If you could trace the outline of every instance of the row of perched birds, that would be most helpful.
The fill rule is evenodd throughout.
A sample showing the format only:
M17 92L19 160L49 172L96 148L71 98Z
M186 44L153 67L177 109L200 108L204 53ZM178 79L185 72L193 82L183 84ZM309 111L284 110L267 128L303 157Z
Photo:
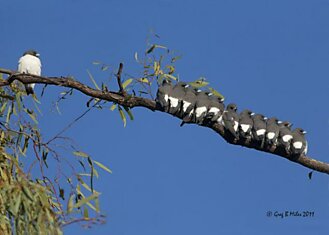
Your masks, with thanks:
M237 114L237 107L234 103L229 104L225 107L223 98L219 97L208 91L203 91L183 82L179 82L174 85L169 80L163 80L163 83L159 86L156 99L157 107L161 110L183 119L181 126L185 123L189 122L206 125L217 122L223 126L228 133L237 140L241 139L258 144L261 148L265 148L273 152L273 151L280 147L289 156L295 156L306 155L307 151L307 142L305 138L305 132L302 128L291 129L292 124L286 121L283 122L274 117L268 118L261 114L255 114L249 110L245 110Z

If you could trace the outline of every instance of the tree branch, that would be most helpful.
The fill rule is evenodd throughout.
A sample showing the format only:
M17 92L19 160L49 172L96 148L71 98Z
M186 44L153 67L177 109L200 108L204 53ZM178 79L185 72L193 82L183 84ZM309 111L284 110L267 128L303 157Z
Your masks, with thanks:
M126 93L122 85L121 78L121 76L123 68L123 64L121 63L119 64L119 68L117 74L118 75L116 75L119 88L120 95L121 93L124 96L126 96Z
M15 79L25 84L36 83L67 87L77 90L88 96L116 103L122 106L131 108L138 107L143 107L153 111L161 111L156 105L155 101L141 97L131 96L120 92L96 90L69 77L47 77L25 74L19 74L14 71L0 68L0 73L6 74L10 75L7 80L0 80L0 87L10 85ZM235 141L230 134L226 132L223 126L217 123L206 125L201 125L210 128L223 137L228 143L258 150L264 152L270 153L273 155L277 155L316 171L329 174L329 164L324 162L318 161L307 156L301 156L297 158L292 158L286 154L283 150L277 149L273 151L264 148L254 143L241 140ZM120 64L119 70L117 75L120 91L123 91L121 80L122 64Z

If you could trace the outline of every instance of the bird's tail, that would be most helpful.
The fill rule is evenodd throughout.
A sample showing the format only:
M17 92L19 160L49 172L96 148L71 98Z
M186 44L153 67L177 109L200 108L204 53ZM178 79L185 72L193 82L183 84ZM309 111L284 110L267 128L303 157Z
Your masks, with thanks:
M27 95L31 95L29 94L33 95L34 94L34 90L33 89L30 85L26 84L25 83L25 88Z

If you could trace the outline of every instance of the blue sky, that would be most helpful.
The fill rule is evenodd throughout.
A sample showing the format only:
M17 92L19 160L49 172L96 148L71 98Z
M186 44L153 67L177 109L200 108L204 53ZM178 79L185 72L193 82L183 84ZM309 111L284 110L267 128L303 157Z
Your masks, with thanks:
M1 40L0 67L16 69L18 57L27 49L34 48L41 52L44 76L73 76L80 81L91 85L85 69L90 69L98 82L106 81L108 74L99 72L91 63L97 59L116 68L119 62L125 62L124 72L137 75L140 71L134 60L134 52L144 52L147 35L153 30L162 37L159 41L183 56L176 66L181 80L192 81L204 75L212 85L226 96L226 102L236 102L240 110L247 108L267 116L276 116L308 131L309 155L321 161L329 162L329 112L328 108L329 88L329 0L292 0L181 1L166 0L156 1L88 1L66 0L62 1L7 1L1 3L0 16ZM329 181L327 175L315 173L311 182L307 177L309 170L279 157L228 144L211 130L193 125L179 127L179 120L163 113L136 108L134 112L135 119L124 128L118 114L105 109L91 112L66 133L86 152L113 169L112 176L102 172L102 177L94 184L102 191L101 206L107 217L107 223L87 230L76 224L65 228L65 234L224 234L327 234L329 230ZM63 89L52 87L41 101L43 114L40 118L40 124L45 136L53 136L73 119L85 110L86 97L77 93L73 98L62 103L61 107L62 115L57 114L51 104ZM284 219L266 216L267 211L286 211L311 211L316 214L311 218L288 217ZM38 95L42 88L36 88Z

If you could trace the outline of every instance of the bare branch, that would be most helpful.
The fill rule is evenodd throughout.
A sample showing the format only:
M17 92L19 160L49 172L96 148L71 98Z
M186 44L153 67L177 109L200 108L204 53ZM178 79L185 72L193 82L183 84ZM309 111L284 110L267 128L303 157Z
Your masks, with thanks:
M118 75L116 75L119 88L120 95L121 94L125 96L126 96L126 93L122 85L121 76L123 68L123 63L121 63L119 64L119 68L117 74Z
M127 97L122 92L104 91L96 90L71 78L65 77L46 77L24 74L18 74L14 71L0 68L0 73L8 74L9 76L8 80L4 80L0 81L0 86L8 86L12 81L17 80L25 84L36 83L60 86L72 88L81 92L91 97L116 103L122 106L131 108L138 107L143 107L153 111L161 111L157 107L155 101L141 97L132 96ZM261 147L252 143L245 142L242 140L235 141L230 134L226 132L223 126L217 123L206 125L202 125L212 129L226 140L230 144L243 146L248 148L252 148L260 151L270 153L273 155L277 155L316 171L329 174L329 164L324 162L318 161L307 156L301 156L297 158L292 158L280 149L277 149L272 152L269 150ZM121 79L120 75L122 71L122 66L120 66L117 76L119 85L121 83Z

